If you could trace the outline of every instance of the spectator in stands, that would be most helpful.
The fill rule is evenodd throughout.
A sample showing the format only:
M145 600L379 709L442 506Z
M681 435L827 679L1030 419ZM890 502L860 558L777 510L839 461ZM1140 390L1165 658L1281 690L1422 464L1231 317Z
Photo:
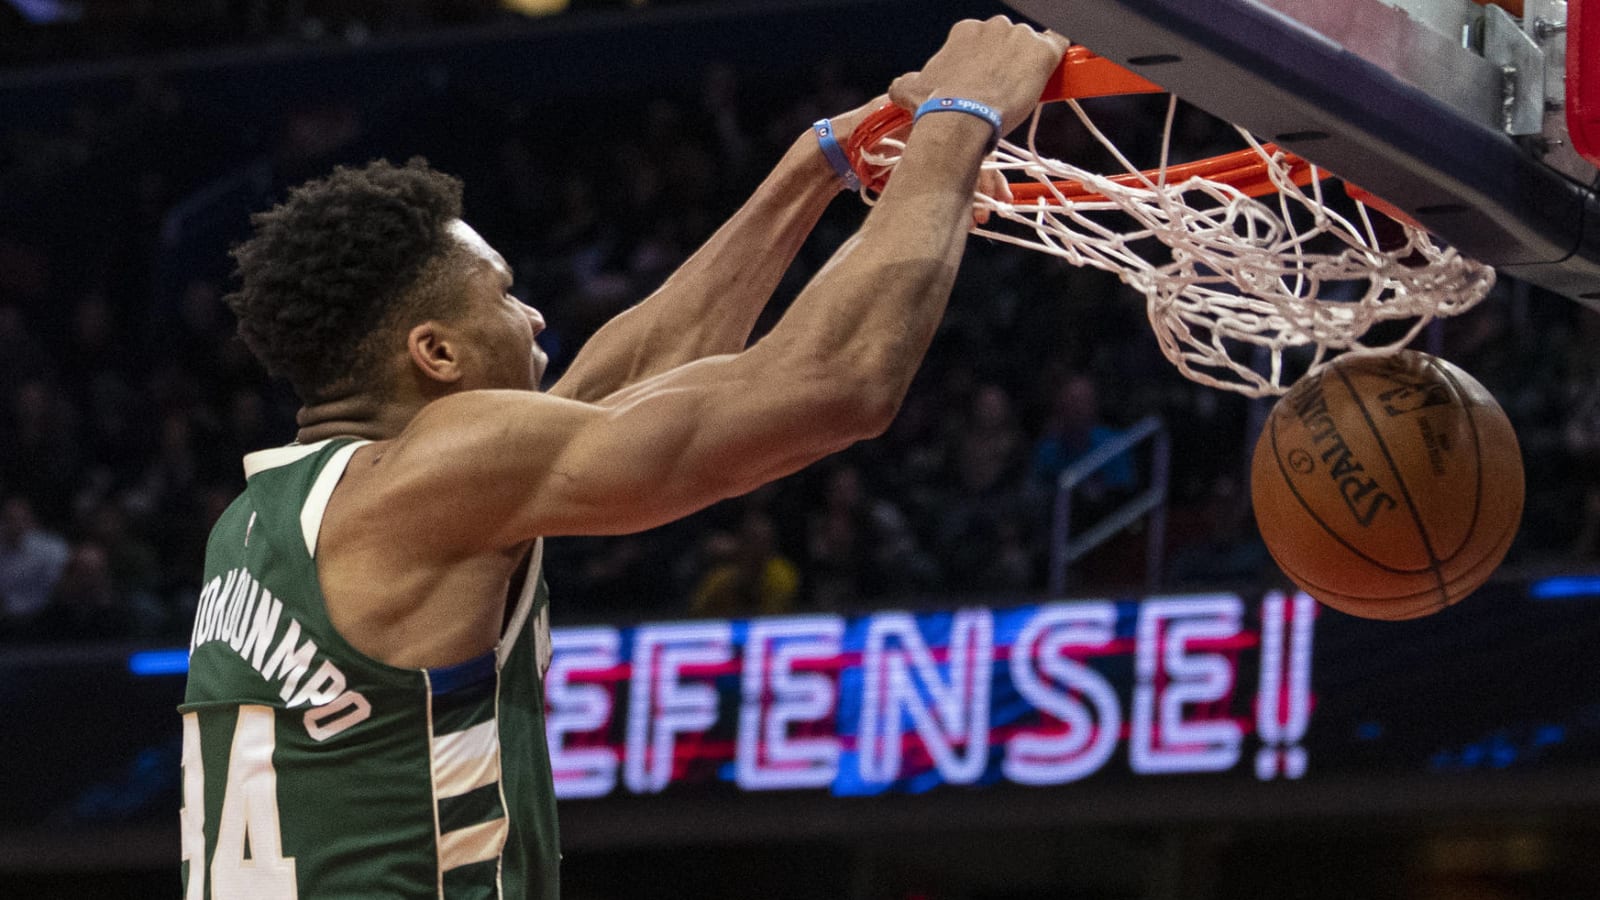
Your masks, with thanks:
M47 523L56 524L67 522L70 501L83 461L78 426L79 415L70 398L54 379L37 374L22 383L8 399L11 415L8 421L0 423L0 480L29 498L37 514Z
M110 640L149 637L159 632L166 619L165 613L152 596L142 592L122 592L115 584L110 555L104 547L92 540L74 546L48 605L30 629L33 635L41 640Z
M118 503L108 500L96 505L87 515L82 529L84 537L104 551L109 572L116 590L123 594L153 594L160 589L162 575L160 563L155 547L129 526L126 513Z
M37 336L32 333L22 308L14 304L0 302L0 346L11 348L10 352L0 356L0 391L10 392L26 378L43 370L49 361ZM3 244L0 244L0 270L8 264ZM0 395L0 408L6 406L8 397ZM4 291L5 285L0 282L0 291Z
M1020 587L1016 582L1017 553L1038 529L1038 496L1027 479L1025 438L1016 422L1009 393L994 383L981 383L973 388L964 413L954 419L957 423L948 456L949 466L936 513L936 548L943 563L946 585L965 590ZM996 585L989 581L999 560L1008 572L1005 584ZM1020 568L1031 569L1031 561Z
M1015 419L1010 395L997 384L983 384L976 391L956 445L955 461L961 486L969 491L984 492L992 490L1020 471L1025 452L1024 437Z
M122 372L137 368L136 362L130 359L132 351L121 338L125 332L118 326L115 309L103 289L95 288L82 295L73 308L69 344L62 364L73 372L76 381L91 385L108 376L120 379Z
M841 461L826 472L820 505L808 514L806 526L807 549L805 574L811 603L825 609L855 609L874 600L932 588L938 583L938 565L923 551L903 512L890 500L869 494L859 466Z
M706 67L702 77L693 127L696 131L712 137L719 181L731 196L735 193L728 188L728 183L739 184L752 177L752 141L741 105L740 80L736 68L724 63L715 63Z
M1117 438L1121 432L1104 421L1099 410L1097 385L1091 376L1079 372L1068 377L1058 389L1047 421L1033 448L1033 472L1051 488L1064 470L1102 445ZM1125 452L1111 460L1086 482L1080 491L1091 500L1098 500L1108 494L1129 492L1137 485L1133 457Z
M707 541L707 555L715 561L691 592L690 607L696 615L717 616L741 616L783 613L793 610L800 585L799 567L777 549L776 528L771 515L759 508L751 508L744 515L735 534L713 534Z
M170 350L169 356L178 359L188 371L204 371L214 365L221 347L232 338L231 322L225 320L221 293L216 285L207 279L196 278L190 280L184 288L178 304L176 327L168 335Z
M1272 570L1272 561L1256 529L1247 488L1235 477L1224 475L1213 480L1204 499L1192 509L1177 510L1169 521L1169 543L1171 548L1165 580L1177 587L1197 587L1227 585L1250 586Z
M30 502L23 496L9 496L0 505L0 632L11 633L25 630L43 612L68 560L70 547L62 537L38 526Z

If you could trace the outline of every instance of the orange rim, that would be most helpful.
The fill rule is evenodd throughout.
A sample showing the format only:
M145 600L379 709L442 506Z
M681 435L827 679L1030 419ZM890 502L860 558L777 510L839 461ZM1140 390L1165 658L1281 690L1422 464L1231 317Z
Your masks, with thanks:
M1231 186L1248 196L1258 197L1275 192L1279 189L1268 174L1269 168L1254 148L1249 148L1211 158L1166 167L1164 184L1178 184L1196 176ZM1058 199L1073 202L1105 201L1105 195L1090 190L1078 181L1051 182L1055 191L1038 182L1017 183L1011 186L1014 203L1049 203ZM1291 182L1303 188L1318 177L1327 177L1327 173L1313 168L1312 164L1293 154L1281 151L1277 144L1261 144L1262 152L1271 155L1281 153ZM1161 169L1149 169L1135 175L1130 173L1111 177L1111 181L1126 187L1136 188L1148 181L1157 181L1163 174Z
M1080 46L1071 46L1041 95L1041 103L1140 93L1164 93L1165 89ZM1162 169L1147 169L1138 174L1115 175L1110 179L1119 185L1132 186L1155 181L1178 183L1198 176L1231 186L1249 196L1258 197L1278 190L1268 173L1269 165L1254 149L1247 149ZM887 104L864 119L853 131L846 145L850 160L866 188L880 193L888 176L872 172L862 153L913 121L911 113L893 104ZM1061 201L1096 202L1108 199L1075 180L1055 182L1049 187L1032 181L1012 184L1014 202L1053 205ZM1293 183L1306 186L1317 176L1328 177L1327 171L1315 169L1305 160L1270 143L1261 146L1268 155L1280 153Z
M1040 103L1142 93L1165 93L1166 89L1098 55L1080 45L1070 47L1048 82L1040 98Z
M1383 199L1350 182L1346 181L1344 187L1346 194L1353 199L1386 215L1398 221L1419 229L1424 227L1412 217Z

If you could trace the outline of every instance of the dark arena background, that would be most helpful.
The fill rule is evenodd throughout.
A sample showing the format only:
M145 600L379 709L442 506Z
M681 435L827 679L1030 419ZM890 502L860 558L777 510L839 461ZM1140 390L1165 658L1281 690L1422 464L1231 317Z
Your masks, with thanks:
M1138 297L1105 274L974 238L936 345L890 432L767 488L643 535L549 543L556 651L546 697L563 838L563 893L573 900L1583 900L1600 894L1600 316L1507 278L1484 305L1418 339L1485 383L1516 424L1529 482L1520 535L1493 581L1454 608L1402 624L1353 619L1296 594L1267 556L1249 511L1248 457L1269 405L1186 382L1159 355ZM0 740L0 897L135 898L178 896L179 703L190 643L248 638L225 593L202 594L200 560L208 525L242 485L239 456L292 438L294 404L232 337L228 248L247 234L248 214L336 164L420 155L466 181L466 216L520 273L514 291L546 313L553 374L600 323L649 292L746 197L780 152L815 119L855 107L927 56L958 17L1004 12L998 4L947 0L457 0L4 1L0 3ZM842 194L806 246L773 306L779 311L866 214ZM1103 100L1098 110L1130 146L1151 140L1161 100ZM1212 144L1225 126L1185 108L1180 152ZM1069 539L1110 521L1109 537L1069 561L1058 541L1065 497ZM1063 489L1062 473L1097 451L1105 464ZM1097 150L1065 127L1056 135L1082 157Z

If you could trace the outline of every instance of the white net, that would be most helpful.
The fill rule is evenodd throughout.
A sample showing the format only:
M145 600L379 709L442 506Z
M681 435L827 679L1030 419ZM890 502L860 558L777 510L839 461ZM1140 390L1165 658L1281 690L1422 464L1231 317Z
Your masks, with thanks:
M1169 105L1159 167L1144 176L1093 123L1077 101L1068 102L1086 127L1126 170L1120 181L1040 154L1034 146L1041 116L1035 112L1024 147L1004 140L984 165L1015 184L1028 179L1042 185L1039 198L1005 202L980 194L976 203L991 212L989 223L973 233L1112 272L1146 297L1148 317L1164 354L1184 375L1200 383L1253 396L1282 394L1298 374L1324 361L1331 351L1398 351L1434 318L1458 314L1479 302L1494 284L1494 270L1435 242L1425 230L1400 222L1401 237L1380 239L1367 206L1356 202L1349 217L1326 204L1320 171L1304 187L1294 182L1288 155L1239 131L1266 164L1266 175L1278 191L1258 200L1231 185L1195 176L1168 183L1168 152L1176 102ZM887 138L861 156L874 167L893 167L904 144ZM1385 322L1409 322L1394 339L1369 346L1361 341L1371 328ZM1093 197L1063 190L1059 182L1078 182ZM1287 372L1285 353L1303 349Z

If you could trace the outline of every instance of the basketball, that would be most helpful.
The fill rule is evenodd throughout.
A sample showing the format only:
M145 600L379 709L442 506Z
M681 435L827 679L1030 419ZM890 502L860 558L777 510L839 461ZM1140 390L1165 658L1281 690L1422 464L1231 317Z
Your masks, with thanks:
M1421 617L1450 606L1482 585L1503 559L1517 531L1524 499L1524 477L1518 441L1505 414L1484 386L1447 361L1413 350L1388 356L1346 355L1302 378L1273 408L1255 447L1252 469L1252 497L1256 519L1266 546L1283 572L1312 597L1332 608L1363 618L1393 620Z

